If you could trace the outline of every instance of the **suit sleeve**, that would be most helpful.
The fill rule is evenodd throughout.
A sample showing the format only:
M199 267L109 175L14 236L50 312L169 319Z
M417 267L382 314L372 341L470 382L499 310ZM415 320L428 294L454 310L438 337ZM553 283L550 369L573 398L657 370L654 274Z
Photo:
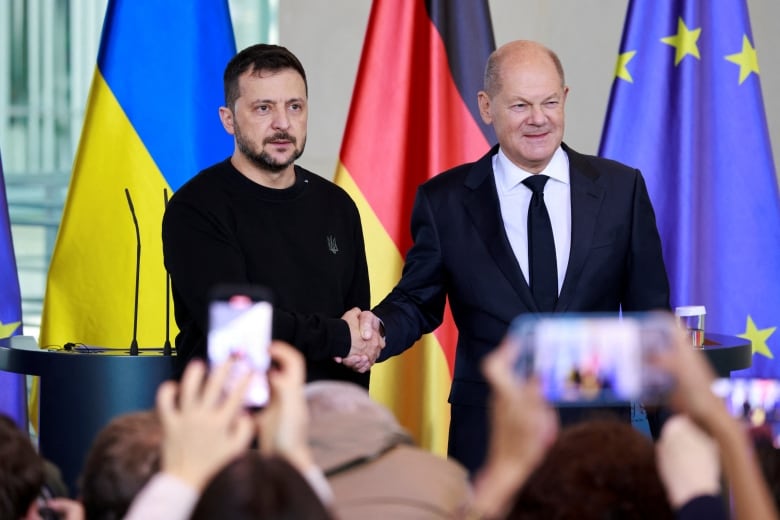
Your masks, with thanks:
M413 245L407 254L401 280L388 296L372 310L384 323L387 343L380 356L380 361L401 353L412 345L424 334L433 331L442 321L446 297L445 274L436 220L426 193L422 187L418 189L412 213L411 226Z
M641 173L637 171L636 182L634 187L631 241L627 265L625 290L621 300L621 305L624 311L641 311L670 308L669 295L669 283L663 258L661 241L657 227L654 211Z

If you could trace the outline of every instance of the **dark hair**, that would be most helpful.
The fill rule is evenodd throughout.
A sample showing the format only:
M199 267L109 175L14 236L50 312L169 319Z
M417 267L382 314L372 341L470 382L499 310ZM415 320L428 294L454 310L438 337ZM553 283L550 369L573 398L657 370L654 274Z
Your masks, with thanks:
M134 498L141 489L160 468L161 445L163 434L161 424L156 413L151 410L126 414L115 418L97 434L86 457L84 468L80 480L81 499L85 510L85 517L91 520L118 520L124 517Z
M286 69L291 69L299 73L303 80L308 94L308 88L306 76L304 69L297 57L286 48L282 46L267 44L256 44L241 51L232 58L225 68L223 79L224 87L225 105L232 110L236 100L240 97L239 84L239 77L248 71L255 75L263 71L277 72Z
M266 519L296 519L301 518L330 520L332 517L305 479L288 461L278 457L263 457L256 452L250 451L242 455L223 468L206 486L191 516L191 520L245 520L261 518Z
M674 515L657 471L654 447L651 440L633 428L630 424L616 420L599 419L587 421L565 428L551 448L543 461L518 494L513 510L507 518L513 519L546 517L551 518L604 519L672 519Z
M30 506L39 494L45 479L43 460L37 453L28 436L7 416L0 414L0 518L18 519L25 516Z

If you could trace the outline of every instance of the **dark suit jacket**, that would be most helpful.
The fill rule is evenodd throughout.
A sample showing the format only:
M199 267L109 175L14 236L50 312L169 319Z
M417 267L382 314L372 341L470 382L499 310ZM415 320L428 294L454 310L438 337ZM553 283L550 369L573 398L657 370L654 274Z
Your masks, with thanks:
M402 278L396 287L373 311L385 325L387 344L380 359L399 354L414 343L422 334L432 331L441 323L446 296L459 332L453 380L449 401L454 405L485 407L488 390L480 368L482 357L496 347L506 332L510 321L520 314L539 312L508 241L502 220L492 166L492 157L498 150L497 145L477 162L461 165L434 177L419 187L412 215L411 226L414 243L407 255ZM613 161L580 154L563 145L570 162L571 210L571 250L567 271L554 312L617 312L621 306L624 311L637 311L669 307L669 288L654 214L644 181L639 171Z

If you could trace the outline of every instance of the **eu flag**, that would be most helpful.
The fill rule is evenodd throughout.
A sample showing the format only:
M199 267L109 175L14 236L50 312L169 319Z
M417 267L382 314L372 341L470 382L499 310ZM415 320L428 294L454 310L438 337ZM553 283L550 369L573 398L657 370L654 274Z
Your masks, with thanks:
M2 166L2 161L0 158L0 338L5 338L21 333L22 318L20 289L16 267ZM0 371L0 413L10 416L23 430L27 431L26 406L24 376Z
M643 170L658 219L671 286L673 305L706 305L706 330L751 339L754 365L740 376L780 377L780 335L774 332L780 321L780 209L777 184L760 87L760 67L745 0L632 0L629 6L599 155L632 165Z

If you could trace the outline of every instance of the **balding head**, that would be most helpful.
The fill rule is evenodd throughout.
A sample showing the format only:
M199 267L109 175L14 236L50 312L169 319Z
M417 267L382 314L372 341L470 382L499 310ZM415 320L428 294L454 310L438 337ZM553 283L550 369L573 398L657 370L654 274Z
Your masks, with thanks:
M502 88L502 72L511 66L521 66L531 64L537 64L541 62L550 62L555 68L560 79L561 87L565 87L565 77L561 62L557 55L550 49L536 42L528 40L517 40L508 43L498 48L489 56L485 70L484 79L484 90L491 98Z
M564 82L563 70L559 59L551 50L536 42L521 40L508 43L498 49L490 56L486 69L485 90L478 92L478 102L483 122L493 126L502 152L513 164L529 173L540 173L545 169L562 143L565 126L565 103L568 92Z

